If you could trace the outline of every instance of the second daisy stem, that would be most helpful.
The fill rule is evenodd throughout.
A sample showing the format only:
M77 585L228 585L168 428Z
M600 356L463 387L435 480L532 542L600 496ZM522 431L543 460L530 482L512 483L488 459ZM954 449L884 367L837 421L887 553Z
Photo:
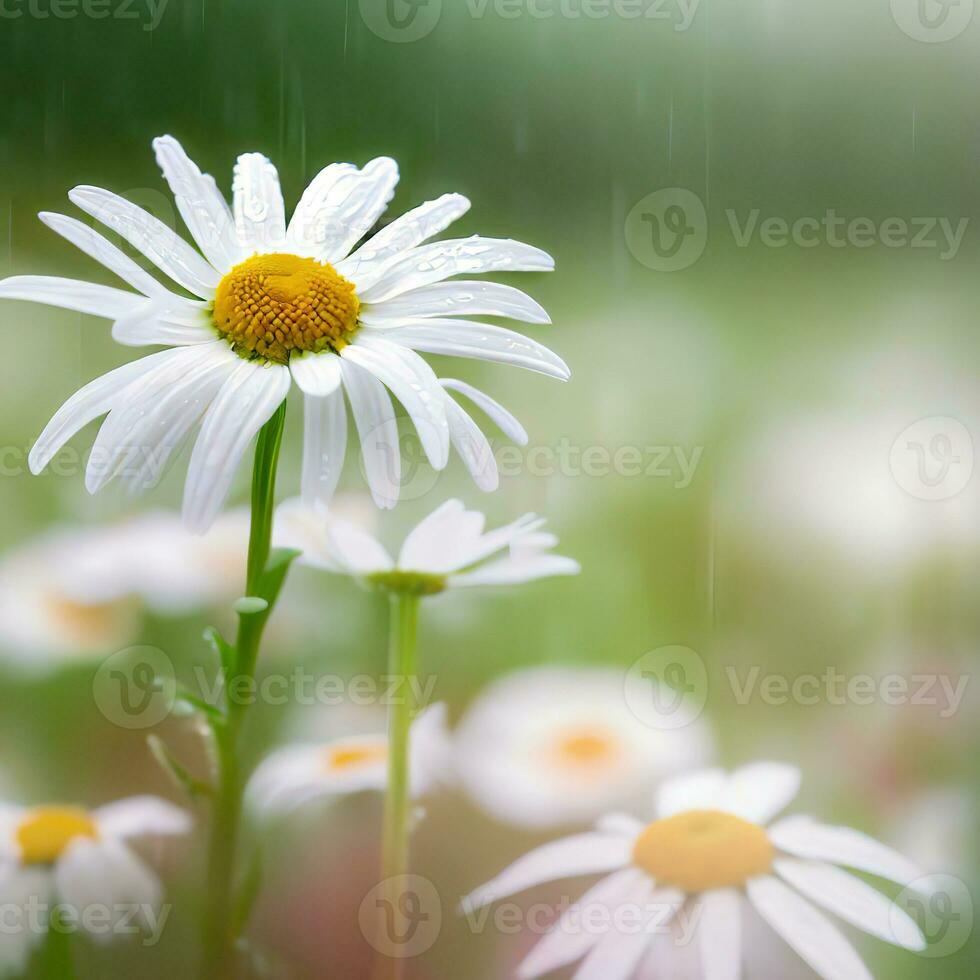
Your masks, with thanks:
M233 964L235 889L235 872L244 787L240 754L241 732L248 700L228 696L225 720L214 728L218 775L213 804L208 861L208 912L205 918L203 980L224 980L235 975ZM240 689L248 690L254 675L263 632L282 583L281 576L271 576L270 561L276 475L285 417L285 400L260 431L256 445L251 498L251 520L246 579L246 596L266 600L266 608L240 613L238 636L224 669L225 691L230 694Z
M391 597L389 653L389 674L397 681L400 694L389 707L388 730L389 747L387 791L385 799L382 850L382 877L384 897L378 924L380 930L387 929L392 916L403 908L404 877L409 871L409 844L412 797L411 789L410 738L411 723L417 707L415 697L417 671L417 639L419 595L398 594ZM381 934L377 937L376 946L383 953L376 976L387 980L396 980L402 976L405 959L397 955L398 935ZM394 955L384 956L384 949L390 949Z

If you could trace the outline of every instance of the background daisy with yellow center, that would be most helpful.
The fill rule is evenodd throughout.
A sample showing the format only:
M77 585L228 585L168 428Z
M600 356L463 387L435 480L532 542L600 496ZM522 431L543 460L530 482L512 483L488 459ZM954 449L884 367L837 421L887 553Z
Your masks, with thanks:
M821 824L805 816L788 817L769 823L796 797L801 774L792 766L761 762L729 774L716 769L697 772L666 783L657 794L657 819L646 825L630 816L614 815L600 820L595 831L552 842L526 855L463 901L467 912L543 883L590 874L608 874L568 909L519 966L517 977L532 980L580 960L574 980L625 980L646 975L668 977L689 975L693 945L701 965L694 973L710 980L738 980L747 951L743 943L743 915L747 904L824 980L866 980L871 976L856 951L823 909L872 936L911 950L923 950L926 942L918 926L904 910L844 866L929 894L934 886L924 872L895 851L855 830ZM687 923L681 938L670 927Z
M53 805L28 808L10 805L0 806L0 902L6 909L5 928L0 931L0 970L24 971L33 948L43 940L52 910L56 905L70 910L72 926L87 932L96 942L107 942L131 933L133 923L149 929L162 900L162 886L156 875L133 850L130 844L139 837L162 837L186 833L192 825L187 813L162 799L145 796L125 799L91 810L76 806ZM37 919L29 910L37 909Z
M451 443L467 458L483 448L472 420L446 392L458 391L494 413L483 394L453 381L441 383L418 351L503 362L562 379L570 375L564 362L547 348L509 329L464 318L474 316L506 317L539 324L550 322L542 307L516 288L479 280L454 280L455 275L552 270L554 261L540 249L511 240L474 237L425 244L469 209L467 198L450 193L407 212L359 246L389 204L399 177L396 162L382 156L360 169L350 164L330 164L312 180L288 223L276 168L264 155L250 152L237 160L230 208L211 177L202 173L171 136L153 141L158 161L199 252L153 216L111 191L84 185L70 191L70 200L138 251L176 285L167 287L106 238L76 218L44 212L41 220L126 282L135 291L47 276L16 276L0 282L0 297L42 302L113 320L113 337L123 345L168 347L116 369L83 387L57 412L32 449L29 462L35 474L87 423L106 414L86 470L86 487L93 493L118 475L134 490L153 485L189 434L199 426L186 480L183 514L192 529L205 530L218 514L247 446L296 384L305 398L303 494L307 502L329 500L338 482L346 450L348 402L361 443L364 468L375 503L389 509L398 500L401 460L393 394L411 418L432 467L446 467ZM466 459L478 482L493 483L487 463Z

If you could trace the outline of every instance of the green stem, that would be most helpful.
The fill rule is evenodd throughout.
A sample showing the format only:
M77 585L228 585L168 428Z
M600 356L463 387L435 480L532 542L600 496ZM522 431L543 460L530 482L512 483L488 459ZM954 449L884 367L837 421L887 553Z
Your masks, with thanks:
M385 801L382 849L382 880L385 884L385 900L390 908L402 908L400 878L409 872L409 839L412 798L410 782L410 728L417 706L415 702L417 667L417 636L419 596L401 594L392 596L389 631L389 674L398 680L398 688L403 694L389 707L388 730L388 777ZM403 976L404 958L381 956L376 976L396 980Z
M250 691L263 632L271 610L271 606L263 612L240 616L232 666L224 676L227 710L224 721L214 726L218 774L213 806L208 859L207 910L204 921L202 980L224 980L235 976L233 966L235 889L234 872L241 820L244 785L239 754L241 734L249 699L234 696L235 691ZM259 594L263 576L270 556L276 474L285 418L285 400L258 434L252 479L251 522L245 592L251 597Z
M40 958L39 976L53 980L74 980L76 974L74 968L72 953L72 934L65 918L56 907L51 913L48 934ZM33 971L29 976L35 976Z

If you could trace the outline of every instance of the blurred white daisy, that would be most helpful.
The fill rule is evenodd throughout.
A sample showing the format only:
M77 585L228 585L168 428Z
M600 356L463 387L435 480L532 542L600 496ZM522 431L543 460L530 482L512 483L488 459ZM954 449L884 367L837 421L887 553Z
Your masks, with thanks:
M187 813L173 805L155 797L132 797L92 810L71 806L20 807L0 804L0 901L5 909L4 929L0 933L0 973L23 973L32 949L43 940L52 908L57 904L71 909L73 922L100 944L130 933L132 923L153 930L163 893L159 879L129 847L133 838L166 836L186 833L192 824Z
M395 561L378 540L361 527L319 504L308 508L300 498L284 502L277 510L273 537L277 546L301 550L300 563L335 573L344 574L391 591L430 595L458 587L517 584L549 576L577 574L581 567L572 559L550 553L558 538L540 530L545 520L529 513L507 526L485 532L485 515L476 511L468 511L459 500L447 500L417 525L407 536Z
M99 554L101 539L98 529L66 529L54 529L0 558L0 653L9 661L28 669L46 668L67 658L106 655L133 641L139 624L139 603L132 600L132 584L124 570L104 564L97 569L88 566L88 558Z
M486 314L537 323L550 322L543 308L517 289L484 281L448 281L458 274L552 270L554 261L542 250L511 240L474 237L423 244L469 210L467 198L451 193L413 209L356 248L387 207L398 179L398 165L389 158L374 159L361 170L350 164L330 164L311 181L289 223L275 165L258 152L240 155L234 173L232 207L170 135L154 140L156 157L199 252L153 216L108 190L83 185L70 191L71 202L118 234L195 300L171 291L91 227L65 215L42 213L41 220L129 284L136 292L56 277L18 276L0 282L0 297L46 303L113 320L113 337L124 345L170 347L116 369L82 388L58 411L33 448L29 461L33 473L42 470L65 442L90 421L106 414L85 475L91 493L118 475L134 490L154 485L174 452L200 423L187 477L183 512L192 529L206 529L220 509L247 445L286 397L293 380L305 396L304 498L327 500L337 486L347 440L346 392L362 447L365 472L377 505L389 509L398 498L400 455L391 391L412 418L427 456L437 470L447 464L451 433L442 388L419 351L501 361L567 380L568 368L552 351L510 330L458 318Z
M254 812L267 815L284 814L313 801L321 801L368 790L384 792L387 784L388 737L381 733L362 733L338 738L324 743L291 745L274 752L259 765L250 781L247 793L248 804ZM419 714L411 725L411 785L414 798L422 798L452 779L452 756L445 704L439 703L428 706Z
M641 720L631 711L625 695L625 673L608 668L542 667L515 672L491 684L471 705L457 727L455 740L459 778L471 797L497 819L517 825L535 828L590 822L605 812L641 804L663 778L710 762L713 748L710 730L693 713L687 724L677 725L676 713L671 719L672 729L653 727L651 717Z
M930 882L914 864L886 846L852 829L823 825L807 817L790 817L768 824L797 794L801 775L795 767L764 763L744 767L729 775L719 770L703 771L671 781L659 790L656 819L648 825L620 814L602 819L594 831L552 842L526 855L463 901L469 911L543 883L581 875L611 872L568 909L519 967L517 976L530 980L582 959L575 980L625 980L646 971L657 977L691 976L691 957L700 957L700 976L713 980L738 980L745 955L742 918L746 901L798 955L825 980L866 980L871 976L855 950L821 908L877 938L915 951L926 945L919 927L902 909L861 879L841 869L841 865L929 893Z

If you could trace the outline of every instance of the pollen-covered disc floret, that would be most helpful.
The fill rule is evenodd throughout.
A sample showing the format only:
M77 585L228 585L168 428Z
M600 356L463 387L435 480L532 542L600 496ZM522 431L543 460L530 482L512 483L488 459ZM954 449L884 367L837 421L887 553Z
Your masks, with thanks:
M633 861L660 883L693 893L741 885L751 878L768 874L772 867L774 849L764 829L732 814L714 810L697 810L686 812L650 823L636 841L633 852Z
M353 284L340 275L330 264L286 253L257 255L233 267L220 281L214 297L213 318L215 327L239 355L248 358L257 356L276 363L287 364L293 351L338 352L346 346L357 329L359 302Z
M86 810L74 807L41 807L28 812L16 827L14 836L19 847L21 859L24 864L50 864L56 861L73 841L78 838L96 839L98 835L95 823Z

